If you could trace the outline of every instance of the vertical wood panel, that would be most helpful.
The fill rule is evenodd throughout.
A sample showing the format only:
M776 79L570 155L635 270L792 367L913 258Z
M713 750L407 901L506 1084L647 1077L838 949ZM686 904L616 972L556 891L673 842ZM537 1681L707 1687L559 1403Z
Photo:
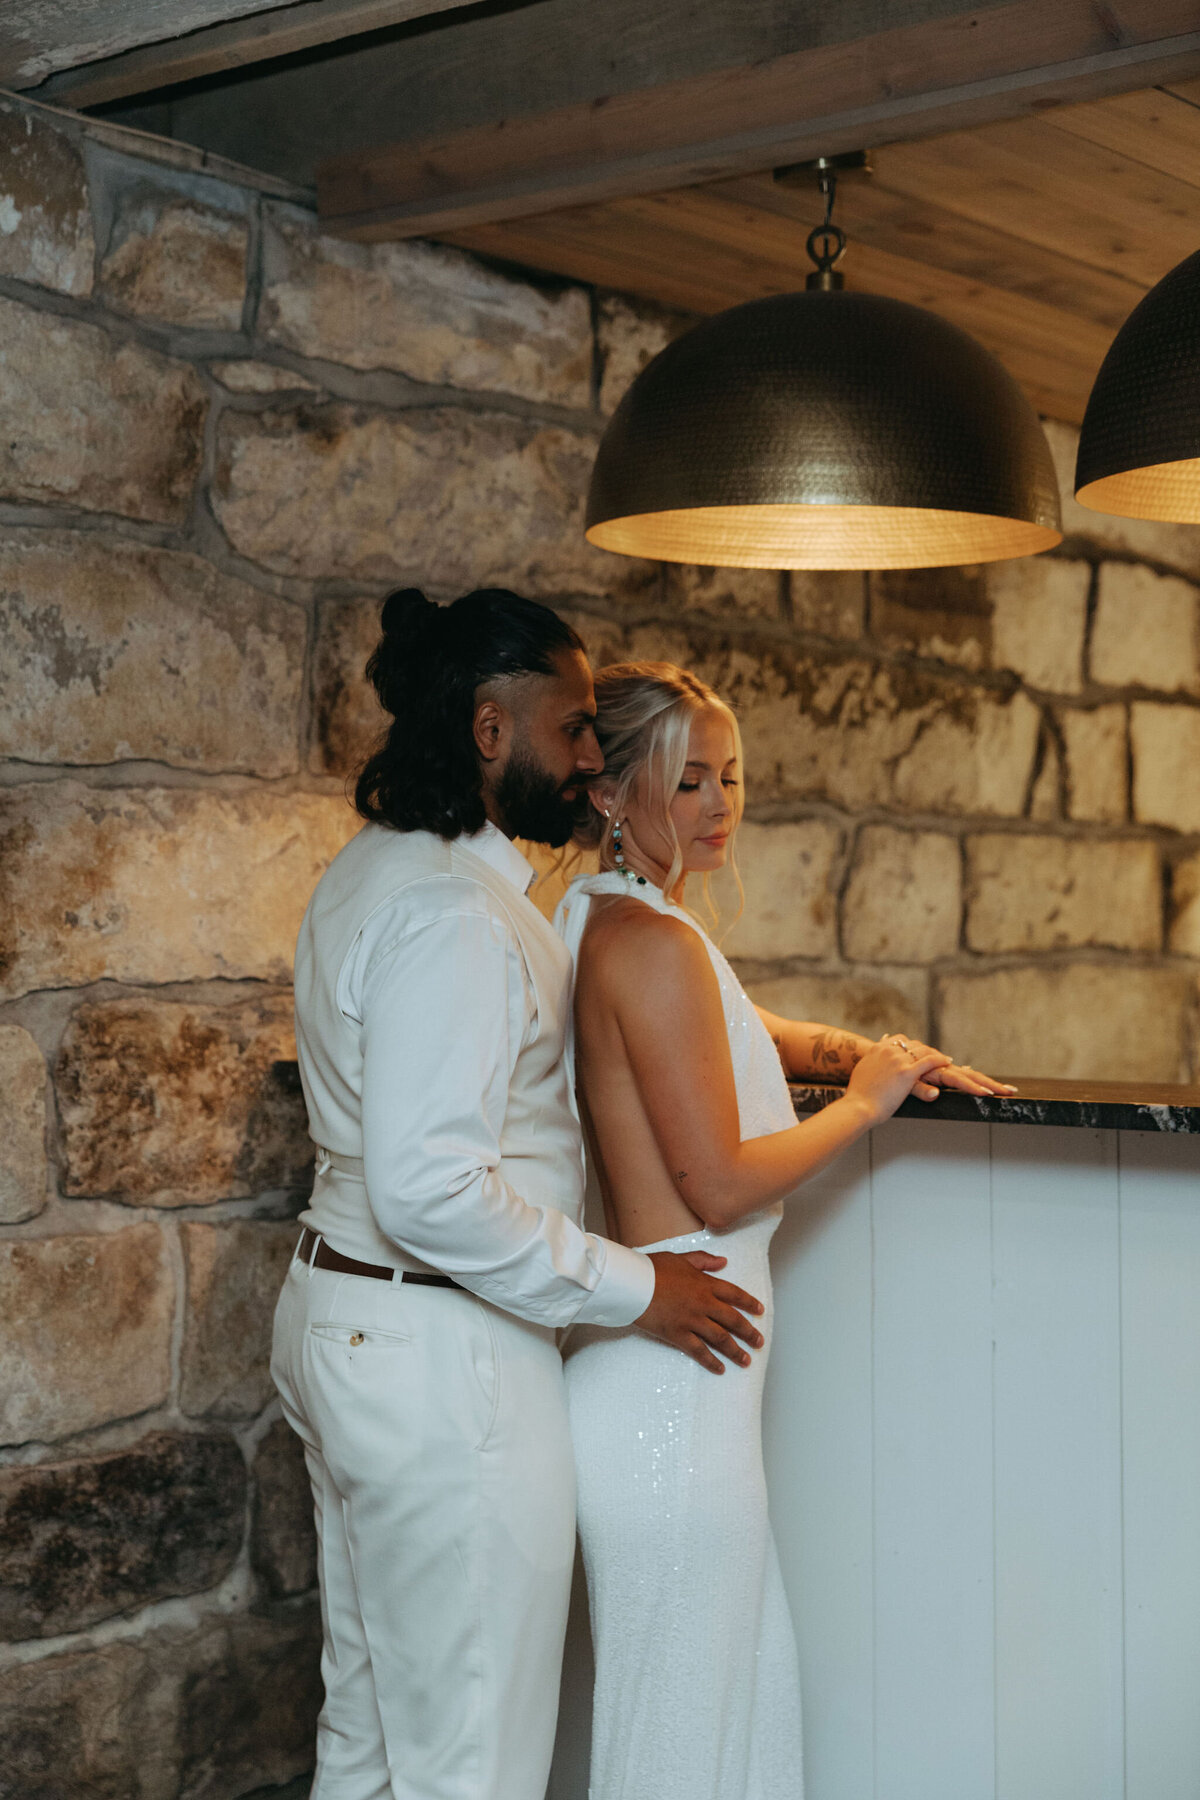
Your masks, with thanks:
M997 1128L992 1134L995 1360L997 1794L1001 1800L1120 1800L1123 1793L1123 1710L1119 1223L1116 1134L1029 1126Z
M803 1684L806 1800L869 1800L873 1790L873 1664L871 1266L869 1146L862 1141L788 1204L773 1247L776 1324L765 1402L764 1443L773 1523L797 1631Z
M983 1125L894 1121L874 1134L872 1197L875 1263L876 1800L988 1800L994 1790L990 1205L987 1174L988 1128Z
M1122 1265L1127 1765L1127 1800L1195 1800L1200 1791L1200 1145L1195 1138L1124 1134L1120 1144Z

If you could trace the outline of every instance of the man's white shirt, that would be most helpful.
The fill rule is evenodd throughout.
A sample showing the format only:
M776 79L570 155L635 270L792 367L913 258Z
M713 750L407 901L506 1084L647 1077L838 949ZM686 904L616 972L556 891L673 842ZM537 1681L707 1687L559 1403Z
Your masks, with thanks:
M583 1230L578 1220L581 1179L571 1170L573 1192L533 1205L502 1172L502 1133L518 1058L539 1030L537 1000L510 914L485 884L447 871L404 885L364 918L338 970L334 995L342 1023L357 1028L361 1057L361 1140L365 1182L376 1227L401 1250L509 1311L544 1324L628 1325L645 1311L654 1291L654 1267L644 1255ZM521 897L535 877L530 864L502 833L491 825L459 843ZM341 1112L328 1073L306 1063L301 1016L301 1068L315 1136L321 1138L321 1115ZM319 1187L306 1221L328 1232L330 1214L321 1206ZM347 1243L345 1230L330 1237L336 1248L361 1256L363 1243ZM298 965L298 1001L302 1009L303 932ZM547 1121L548 1136L561 1133L564 1120ZM320 955L320 926L310 954Z

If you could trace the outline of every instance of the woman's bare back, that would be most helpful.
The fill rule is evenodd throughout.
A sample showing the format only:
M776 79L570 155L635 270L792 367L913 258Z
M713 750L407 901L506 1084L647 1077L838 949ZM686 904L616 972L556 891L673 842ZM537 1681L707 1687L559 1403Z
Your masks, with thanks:
M579 952L575 994L576 1073L589 1149L602 1190L608 1234L628 1245L647 1244L696 1230L702 1223L682 1199L668 1169L645 1108L626 1047L625 1032L637 1030L637 1008L625 997L619 1018L613 992L614 965L621 958L623 937L629 929L674 932L689 927L649 911L639 900L621 895L595 895Z

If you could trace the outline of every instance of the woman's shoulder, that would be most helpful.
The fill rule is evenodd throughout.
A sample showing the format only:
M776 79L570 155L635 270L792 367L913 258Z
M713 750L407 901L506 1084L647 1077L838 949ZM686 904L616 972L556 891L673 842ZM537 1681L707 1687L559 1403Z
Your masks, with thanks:
M658 910L633 896L617 893L593 897L587 930L580 949L580 973L618 989L640 991L649 980L657 986L675 979L693 980L697 970L711 967L702 934L681 914Z

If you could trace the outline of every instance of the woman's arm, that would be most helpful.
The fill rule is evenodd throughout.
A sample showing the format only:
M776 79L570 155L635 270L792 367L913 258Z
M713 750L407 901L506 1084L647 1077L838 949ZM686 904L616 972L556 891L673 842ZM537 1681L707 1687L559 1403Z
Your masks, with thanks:
M719 988L704 945L696 933L683 923L641 909L598 949L588 973L593 1002L612 1006L642 1101L669 1173L686 1205L710 1227L721 1229L783 1197L891 1113L914 1088L933 1097L923 1078L949 1060L934 1051L918 1059L892 1041L871 1046L855 1065L846 1094L812 1117L787 1130L742 1142L733 1070Z
M848 1081L856 1065L872 1046L875 1040L823 1024L788 1020L757 1006L757 1012L777 1045L784 1070L789 1079L812 1079L820 1081Z
M758 1007L757 1011L778 1047L785 1074L791 1079L840 1082L848 1081L856 1065L873 1045L874 1040L826 1025L788 1020ZM929 1077L931 1084L979 1095L1015 1094L1016 1088L969 1067L947 1059L946 1066L934 1070ZM913 1037L907 1040L910 1049L920 1057L934 1048Z

